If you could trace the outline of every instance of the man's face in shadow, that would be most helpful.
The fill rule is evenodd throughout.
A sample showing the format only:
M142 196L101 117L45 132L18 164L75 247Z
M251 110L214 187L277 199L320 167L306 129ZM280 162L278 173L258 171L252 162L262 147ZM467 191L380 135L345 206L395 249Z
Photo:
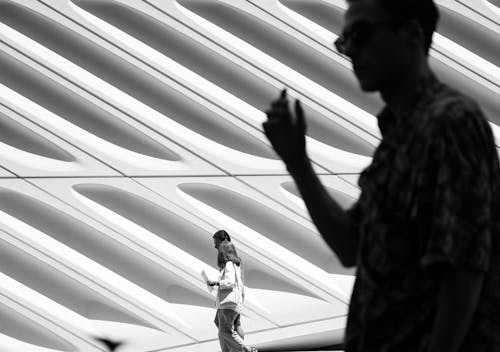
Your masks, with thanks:
M405 23L399 19L395 18L375 0L360 0L350 4L345 14L343 31L345 54L351 59L354 72L360 84L362 90L368 92L380 91L394 83L408 67L408 60L412 59L413 51L407 40L407 36L402 35L403 28Z

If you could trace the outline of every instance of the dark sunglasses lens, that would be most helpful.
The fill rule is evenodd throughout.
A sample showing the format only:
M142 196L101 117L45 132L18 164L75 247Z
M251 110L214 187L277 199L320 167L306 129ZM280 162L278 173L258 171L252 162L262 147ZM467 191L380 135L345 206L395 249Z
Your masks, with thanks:
M362 23L357 26L351 33L350 38L351 41L359 45L366 44L368 41L373 30L372 25L371 27L369 23Z
M369 39L370 33L371 35L372 28L369 23L363 23L358 24L347 32L345 32L339 36L337 40L334 43L337 50L340 54L345 54L345 50L346 46L351 44L360 45L366 44Z

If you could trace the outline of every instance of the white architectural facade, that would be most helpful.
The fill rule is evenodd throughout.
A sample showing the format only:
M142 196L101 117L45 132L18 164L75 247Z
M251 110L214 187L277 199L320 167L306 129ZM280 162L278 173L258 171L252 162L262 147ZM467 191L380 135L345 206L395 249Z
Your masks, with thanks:
M227 229L244 261L247 292L243 323L248 343L263 349L309 349L341 343L354 272L343 268L314 228L291 178L265 138L261 127L268 105L285 86L291 99L301 98L308 120L308 150L318 173L333 196L347 209L358 198L357 176L370 162L372 153L380 138L375 115L383 105L378 96L361 94L347 59L335 52L332 44L339 33L346 4L341 0L0 0L0 352L105 351L92 337L101 336L127 342L120 352L199 352L220 350L214 323L214 295L208 291L200 272L216 276L216 255L211 236L218 229ZM442 18L431 54L431 64L438 76L477 100L487 116L500 146L500 3L492 0L438 0Z

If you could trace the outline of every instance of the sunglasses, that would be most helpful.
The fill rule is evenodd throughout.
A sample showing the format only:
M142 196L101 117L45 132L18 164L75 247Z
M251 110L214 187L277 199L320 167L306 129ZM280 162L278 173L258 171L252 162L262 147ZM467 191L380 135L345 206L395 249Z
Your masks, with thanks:
M384 26L396 27L401 25L404 22L401 20L387 20L383 21L361 21L352 26L349 30L342 32L340 36L335 40L334 44L338 52L345 55L347 50L347 47L353 44L357 46L362 46L367 44L370 40L376 29L376 28Z

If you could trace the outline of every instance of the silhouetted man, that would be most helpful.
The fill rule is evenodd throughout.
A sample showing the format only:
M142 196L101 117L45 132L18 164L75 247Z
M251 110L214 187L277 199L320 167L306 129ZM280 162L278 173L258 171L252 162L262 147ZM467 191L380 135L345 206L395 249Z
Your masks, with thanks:
M283 160L298 186L312 219L323 237L345 266L357 266L356 280L350 303L345 340L346 352L445 352L500 351L500 261L499 236L500 170L492 132L477 104L469 98L439 82L428 66L428 53L439 15L432 0L349 0L343 31L335 43L336 49L350 59L362 90L369 92L379 91L387 106L377 116L382 139L374 154L371 164L359 177L360 197L351 209L345 211L328 194L313 171L305 149L305 121L300 103L296 100L294 113L290 112L285 90L272 105L264 129L275 150Z

